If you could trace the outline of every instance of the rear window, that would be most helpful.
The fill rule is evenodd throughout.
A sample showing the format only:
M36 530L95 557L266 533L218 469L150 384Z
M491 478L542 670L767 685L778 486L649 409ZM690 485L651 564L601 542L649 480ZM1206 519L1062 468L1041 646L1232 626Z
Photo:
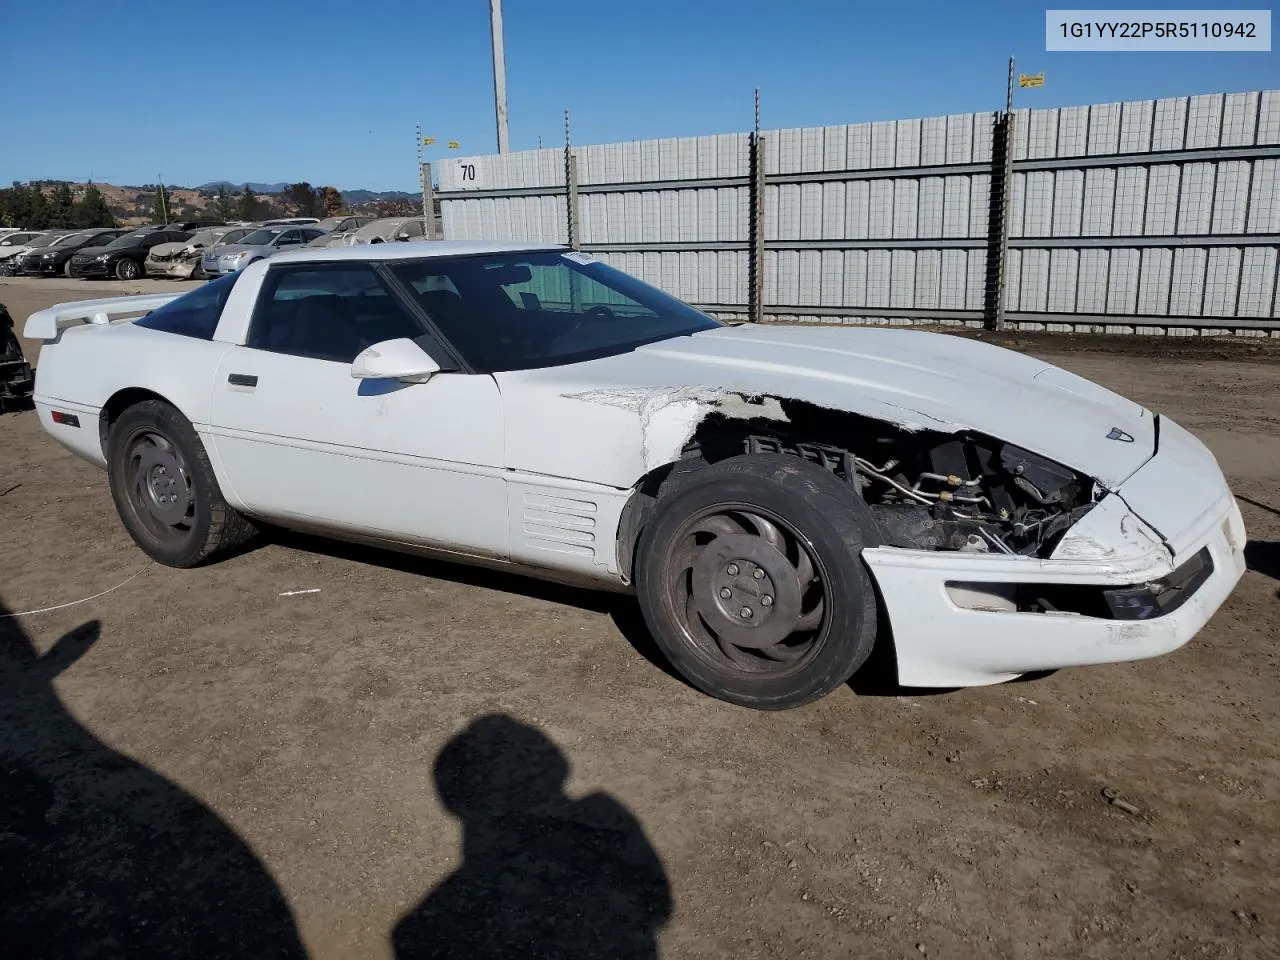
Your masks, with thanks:
M191 291L135 321L136 326L206 340L212 340L220 315L232 288L239 274L229 274Z

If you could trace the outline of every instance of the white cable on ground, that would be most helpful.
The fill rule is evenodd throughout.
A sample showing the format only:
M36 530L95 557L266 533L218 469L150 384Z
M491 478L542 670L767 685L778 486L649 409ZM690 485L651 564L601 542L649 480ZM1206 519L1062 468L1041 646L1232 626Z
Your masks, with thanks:
M128 584L140 576L152 567L155 563L149 562L128 578L104 591L88 597L52 606L15 613L0 615L0 619L16 618L55 611L98 599Z

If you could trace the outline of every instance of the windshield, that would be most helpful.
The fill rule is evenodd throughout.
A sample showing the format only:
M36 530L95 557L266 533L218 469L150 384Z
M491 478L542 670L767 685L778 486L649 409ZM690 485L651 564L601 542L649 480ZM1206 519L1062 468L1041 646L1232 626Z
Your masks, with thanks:
M149 231L143 231L121 235L107 245L107 249L114 249L135 247L139 245L144 238L148 235Z
M60 245L71 246L82 246L90 241L97 234L92 232L87 233L80 233L71 235L60 241Z
M718 328L719 322L671 296L586 255L574 252L549 251L392 262L387 268L415 293L419 302L468 363L480 373L560 365L628 352L644 344Z
M33 240L39 236L39 234L32 232L13 233L0 239L0 245L7 246L22 246L27 245Z
M38 236L30 242L30 246L35 247L44 247L51 246L63 239L64 234L57 234L47 233Z
M237 228L228 231L223 234L218 242L221 245L237 243L253 231L247 228Z
M335 229L348 218L339 216L326 218L313 226L316 228L327 231L331 231Z
M279 236L282 231L281 229L260 229L249 234L241 239L239 242L245 245L257 246L270 244L273 239Z
M204 246L208 246L217 242L221 236L222 231L204 230L197 232L187 241L188 245L193 246L197 245Z

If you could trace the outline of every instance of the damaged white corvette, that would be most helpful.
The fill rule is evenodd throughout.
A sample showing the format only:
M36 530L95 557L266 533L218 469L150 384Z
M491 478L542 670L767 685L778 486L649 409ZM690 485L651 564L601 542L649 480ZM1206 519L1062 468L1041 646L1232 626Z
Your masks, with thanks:
M588 256L562 249L514 244L433 243L287 252L184 295L68 303L31 315L25 335L43 340L34 395L44 427L64 446L106 469L119 515L141 549L163 564L192 567L250 539L258 524L271 524L638 594L650 631L675 668L701 690L738 704L774 710L812 701L848 680L881 642L906 687L997 683L1032 671L1151 657L1184 645L1207 621L1242 576L1245 535L1238 508L1211 453L1178 425L1091 383L1037 360L967 339L899 330L726 325Z

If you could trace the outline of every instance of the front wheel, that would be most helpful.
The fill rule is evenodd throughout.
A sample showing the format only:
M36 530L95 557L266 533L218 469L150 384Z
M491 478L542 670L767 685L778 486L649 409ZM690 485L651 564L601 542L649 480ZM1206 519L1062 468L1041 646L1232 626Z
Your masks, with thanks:
M115 270L115 274L118 279L126 281L136 280L140 275L141 269L135 261L127 258L122 258L117 264Z
M64 275L68 278L73 278L74 276L72 272L71 264L69 260L65 264L63 269Z
M798 458L779 455L743 455L693 471L659 496L654 519L645 527L637 550L636 583L642 610L653 637L677 671L699 689L726 701L758 709L788 709L816 700L847 681L869 656L876 637L876 599L870 577L860 557L863 547L878 543L874 520L854 489L830 473Z
M170 405L153 399L128 408L111 427L108 436L108 469L111 492L120 518L137 545L154 560L172 567L192 567L248 541L256 531L252 524L225 502L202 442L187 419Z

